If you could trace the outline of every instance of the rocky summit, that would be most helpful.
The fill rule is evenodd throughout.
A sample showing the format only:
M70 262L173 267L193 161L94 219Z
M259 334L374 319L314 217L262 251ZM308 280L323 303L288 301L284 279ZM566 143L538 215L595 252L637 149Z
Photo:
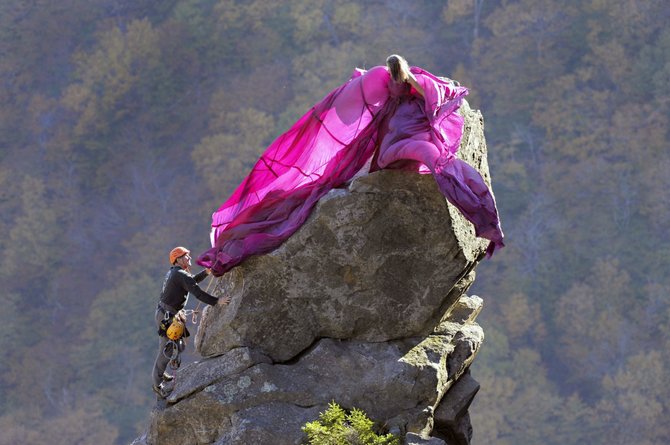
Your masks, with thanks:
M147 431L135 444L261 444L276 445L305 443L302 425L319 417L333 400L346 409L360 408L384 431L401 436L405 444L470 444L472 433L467 410L480 386L467 372L484 339L483 331L474 321L482 306L482 298L465 294L474 280L474 268L484 255L488 241L476 238L472 226L442 197L431 175L386 170L358 176L345 187L333 190L321 200L304 226L279 248L269 254L248 259L218 281L215 294L232 296L231 305L207 307L194 341L202 359L179 369L173 393L153 410ZM465 104L460 111L467 122L459 156L478 169L490 184L481 114Z

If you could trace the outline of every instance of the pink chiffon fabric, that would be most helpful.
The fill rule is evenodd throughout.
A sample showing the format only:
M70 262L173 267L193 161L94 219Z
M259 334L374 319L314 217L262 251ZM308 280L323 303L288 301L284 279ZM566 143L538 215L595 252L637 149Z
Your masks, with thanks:
M211 238L212 247L198 257L198 264L212 269L214 275L220 276L250 256L272 251L301 227L320 198L329 191L346 183L373 157L371 171L383 168L395 168L433 174L441 192L474 225L477 236L490 240L488 255L504 245L498 215L493 197L481 176L473 167L455 157L463 133L463 119L456 112L468 90L416 67L410 68L424 91L424 98L408 84L394 82L385 67L379 66L366 71L355 70L349 81L332 91L270 145L248 175L231 196L213 215Z

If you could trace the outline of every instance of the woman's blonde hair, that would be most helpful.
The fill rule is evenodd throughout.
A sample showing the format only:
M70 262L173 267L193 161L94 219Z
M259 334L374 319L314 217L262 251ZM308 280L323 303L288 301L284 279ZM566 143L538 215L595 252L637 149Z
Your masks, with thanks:
M405 82L408 80L409 66L406 60L402 56L395 54L391 54L386 60L386 64L392 77L394 81L399 82Z

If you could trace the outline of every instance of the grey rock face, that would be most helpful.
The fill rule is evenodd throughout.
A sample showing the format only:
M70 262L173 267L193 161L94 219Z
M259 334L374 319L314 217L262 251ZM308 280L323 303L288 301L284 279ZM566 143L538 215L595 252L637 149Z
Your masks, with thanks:
M440 404L435 412L434 419L434 428L433 435L443 438L451 445L470 445L473 433L468 413L468 409L480 387L479 383L471 377L468 371L454 384Z
M408 433L406 436L406 445L445 445L445 442L443 440L433 437L424 438L417 434L413 433Z
M207 307L195 339L196 347L205 358L178 371L175 388L165 404L152 413L152 422L144 440L148 444L299 444L304 438L300 427L319 416L333 400L345 408L359 407L387 430L407 434L407 443L469 443L467 409L476 391L467 371L483 340L483 331L474 321L482 306L482 299L464 294L474 280L474 268L483 255L488 241L475 238L471 225L441 196L431 176L397 171L383 171L357 177L346 189L335 189L322 199L305 225L276 251L267 255L251 258L224 276L217 284L216 293L233 297L230 306ZM465 105L461 111L467 121L460 155L489 178L480 114Z
M486 243L475 239L473 233L468 233L470 240L461 247L445 200L436 190L433 178L405 172L381 171L358 179L346 190L335 190L322 199L313 215L297 233L271 254L251 259L225 276L219 289L233 297L233 304L226 308L210 308L196 341L199 351L205 356L217 355L235 347L246 346L259 349L276 361L290 360L320 337L351 339L377 342L428 334L454 300L445 299L451 290L472 268Z
M435 332L422 339L416 337L387 342L368 342L322 338L292 363L273 363L265 356L253 354L249 348L236 348L220 356L189 365L180 371L175 389L168 400L168 409L154 413L153 436L157 443L183 444L202 443L241 444L251 443L298 444L302 440L301 426L314 419L327 408L328 401L336 400L341 406L362 408L372 419L384 419L388 428L400 431L412 431L426 435L432 431L434 410L454 411L453 407L442 409L444 402L451 399L443 396L465 371L467 361L476 354L483 339L483 333L477 324L454 324L447 318ZM454 364L452 357L462 357L456 351L471 351ZM453 405L462 407L462 397L455 397ZM250 366L253 356L258 362ZM277 437L274 433L280 430L282 434Z

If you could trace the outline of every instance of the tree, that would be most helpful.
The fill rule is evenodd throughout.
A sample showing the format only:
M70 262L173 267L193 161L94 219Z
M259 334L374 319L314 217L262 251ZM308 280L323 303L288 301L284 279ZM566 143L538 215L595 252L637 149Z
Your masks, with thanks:
M62 235L62 228L58 223L61 216L49 196L44 181L37 177L26 176L21 183L21 213L13 222L13 227L9 230L2 270L4 276L11 276L18 281L25 282L37 270L46 270L59 264ZM19 268L15 258L20 258L24 261L23 266Z
M448 2L443 11L443 15L445 22L449 25L459 21L466 16L472 14L472 19L474 23L473 28L473 39L478 39L480 32L480 28L483 8L485 1L483 0L453 0Z
M518 120L527 120L537 99L535 93L544 83L549 72L552 76L559 76L582 51L567 37L574 33L579 23L579 11L574 5L561 5L551 1L540 1L521 0L513 2L504 2L485 19L484 23L491 36L483 39L475 44L476 63L479 67L479 87L488 91L493 99L492 108L493 113L500 111L506 116L513 116Z
M82 334L82 345L72 352L72 360L77 373L79 384L105 401L102 407L111 424L115 424L121 432L121 438L127 442L136 431L136 425L144 416L152 395L150 378L151 368L156 352L156 338L152 312L160 291L160 279L143 274L129 276L127 272L120 271L119 275L118 286L101 292L94 300Z
M75 128L75 135L79 136L91 149L100 144L87 136L99 137L107 135L112 125L118 122L140 104L143 98L132 93L139 83L144 83L147 75L156 70L160 62L160 53L158 49L159 35L148 20L134 21L129 24L126 32L119 28L114 28L100 36L100 47L92 53L79 53L75 58L79 82L71 85L66 89L63 99L64 106L80 115Z
M622 366L633 347L633 329L623 310L633 292L628 274L620 268L616 261L598 261L594 267L591 276L583 283L574 284L570 290L559 299L557 308L556 321L558 337L556 341L558 355L566 367L571 370L573 378L584 381L598 382L606 375L611 375Z
M589 442L592 438L588 430L582 423L582 418L590 416L590 410L577 395L562 397L547 376L546 369L537 352L527 348L509 349L506 336L494 328L487 328L487 341L473 367L473 374L480 383L483 390L479 392L471 408L474 437L477 443L488 444L509 445L521 443L528 444L556 444Z
M396 445L400 444L400 439L392 434L379 435L373 430L374 422L368 418L363 411L353 408L350 412L346 412L336 402L331 402L327 410L321 413L318 420L306 423L302 430L307 434L310 445L344 445L355 444L378 445Z
M251 169L257 160L259 155L271 141L270 137L275 134L274 119L266 113L250 108L235 112L231 112L220 117L221 132L214 135L205 137L195 148L192 155L194 164L218 200L224 199L228 197Z
M51 417L39 422L26 422L26 418L16 418L12 416L0 417L0 429L4 432L0 438L0 445L13 445L17 444L34 445L46 443L57 445L114 443L118 436L118 431L105 420L100 410L88 410L83 407L77 409L65 411L56 416Z
M605 394L597 406L597 415L606 421L607 428L601 429L605 443L621 444L628 443L653 444L667 442L670 438L670 429L665 421L670 395L668 389L670 382L665 369L668 363L668 355L658 351L631 355L626 365L614 375L605 377L603 383Z

